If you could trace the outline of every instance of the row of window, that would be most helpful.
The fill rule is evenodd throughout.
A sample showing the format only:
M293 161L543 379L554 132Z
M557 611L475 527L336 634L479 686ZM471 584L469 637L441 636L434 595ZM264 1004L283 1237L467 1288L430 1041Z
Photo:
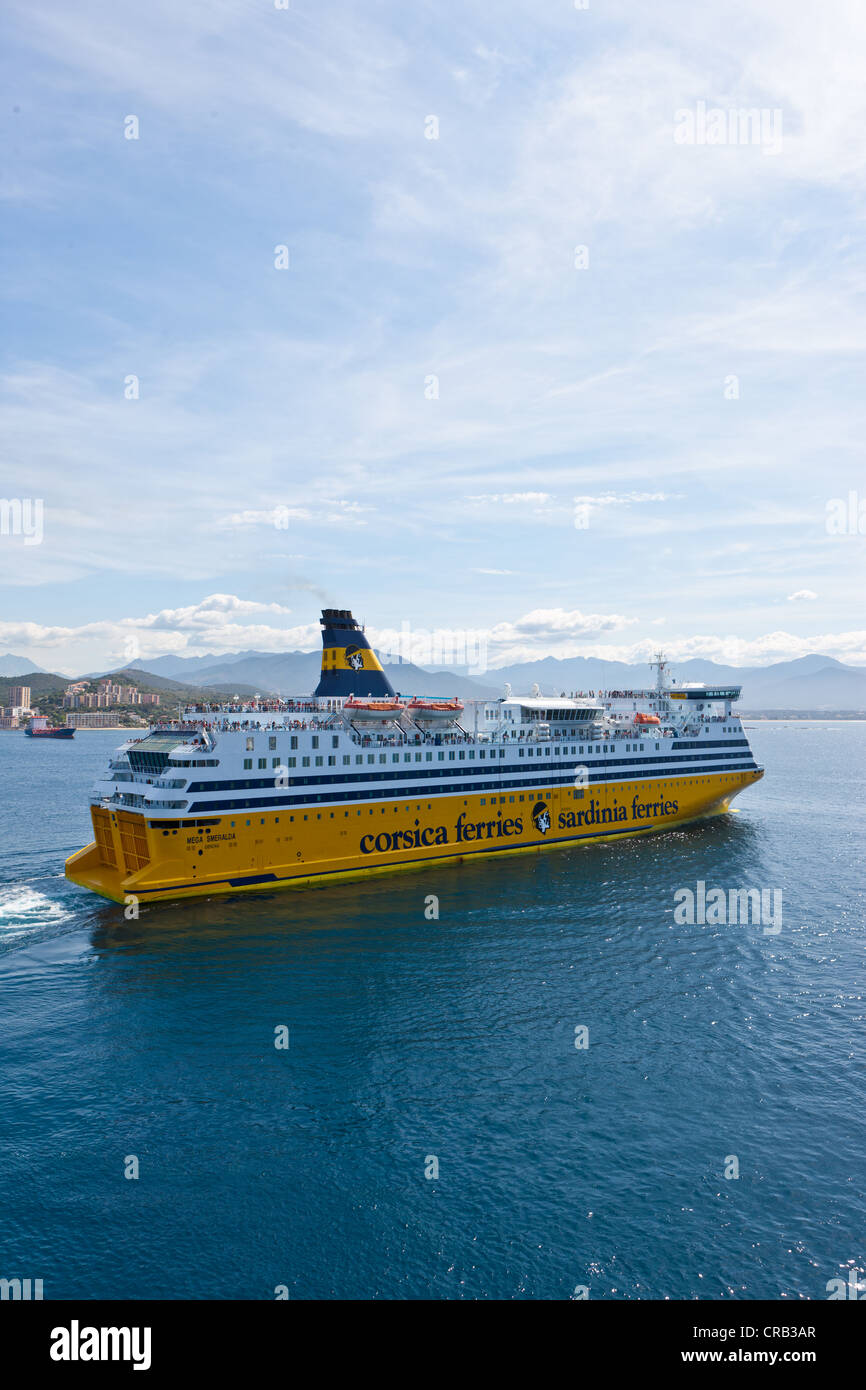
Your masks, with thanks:
M211 813L235 809L285 806L287 799L295 806L319 803L392 799L399 795L399 789L387 785L381 788L368 785L357 789L344 789L302 794L294 787L275 796L195 802L188 808L194 813ZM525 789L525 784L509 781L502 783L454 782L435 787L437 796L445 796L463 792L475 793L490 790ZM754 771L756 764L752 762L729 763L706 770L711 775L743 771ZM590 789L596 785L625 780L620 773L594 773L590 779ZM539 777L537 784L553 789L566 787L561 774ZM659 779L648 773L641 781L650 786L656 785ZM670 775L678 778L679 785L681 775L670 769Z
M615 777L631 770L643 772L648 769L667 768L679 772L683 765L698 762L722 765L734 758L741 758L747 754L730 748L723 752L703 752L688 758L667 754L630 755L604 758L600 764L589 764L590 780L607 780L609 769ZM216 791L227 789L266 788L285 778L295 785L311 783L318 784L323 774L308 776L295 774L297 759L290 756L284 763L278 758L272 758L271 776L239 780L191 781L187 789L189 793ZM425 780L452 776L458 769L414 768L404 771L330 772L324 780L326 785L359 781L367 783L384 780L388 781L418 778ZM576 764L568 760L549 763L545 770L574 777ZM520 771L525 775L538 775L528 768L522 769L512 763L495 769L501 777ZM366 756L369 763L386 763L387 754ZM476 767L470 770L479 778L492 769ZM311 758L302 758L301 765L305 769L310 766ZM246 759L244 765L246 771L252 771L252 760ZM573 749L562 746L561 754L575 753ZM351 758L346 754L342 760L345 767L351 763ZM431 751L423 755L428 763L434 757ZM364 755L356 755L355 762L360 765L364 760ZM265 770L266 759L259 761L260 770ZM438 760L444 760L444 752L438 752ZM316 761L318 767L324 760L320 756ZM453 760L455 755L452 749L448 757ZM333 765L337 758L331 757L328 761ZM392 755L395 762L399 761L399 755ZM411 755L407 754L404 761L409 762ZM415 754L419 762L422 754Z
M594 745L551 746L518 748L518 757L565 756L609 755L616 750L616 744ZM354 754L354 765L361 766L366 761L367 765L387 764L389 755L382 753ZM448 750L447 760L452 761L476 760L476 751L472 749ZM402 763L421 762L434 760L434 752L402 753ZM325 759L323 755L301 757L301 767L325 766ZM645 743L626 743L624 752L631 754L645 751ZM676 743L677 750L712 746L712 744ZM506 749L489 749L489 758L505 758ZM290 769L297 767L297 757L289 756L284 763ZM344 753L341 760L343 766L351 766L352 756ZM391 764L401 763L401 754L395 752L390 755ZM253 760L246 757L243 762L244 770L253 770ZM337 757L329 754L326 766L337 766ZM446 751L441 750L436 753L436 761L446 761ZM267 769L267 758L258 758L258 769ZM482 748L477 753L478 760L486 760L488 751ZM271 765L275 769L282 765L280 758L272 758ZM660 742L654 742L654 751L660 751Z
M556 746L549 745L543 748L520 748L517 756L575 756L602 752L602 745L592 746ZM360 766L364 764L365 756L367 765L387 764L389 755L385 753L354 754L354 764ZM447 760L452 761L476 760L476 750L472 749L447 750ZM324 754L313 757L301 756L301 767L325 766ZM434 752L414 753L414 763L434 761ZM489 749L490 759L504 758L506 749ZM626 745L625 751L630 753L644 750L644 744ZM297 767L297 758L290 756L286 760L286 766L291 769ZM253 758L245 758L243 762L244 770L253 770ZM401 754L395 752L390 755L391 764L397 764L401 762ZM351 766L352 756L344 753L341 760L343 766ZM402 755L403 763L412 763L413 753L405 751ZM261 756L257 761L258 769L267 769L267 759ZM327 766L337 766L337 757L330 754L327 758ZM446 750L439 750L435 756L438 761L446 761ZM478 760L486 760L488 751L482 748L477 752ZM271 758L271 766L276 769L282 765L280 757ZM610 747L605 747L604 751L608 753ZM660 745L656 743L654 748L659 749Z
M152 820L147 822L150 828L162 830L164 834L177 834L179 829L197 827L215 827L221 824L219 818L176 821ZM549 788L523 794L489 797L490 806L527 801L531 802L546 794ZM671 783L659 782L654 785L660 794L685 785L704 785L708 779L704 777L678 778ZM402 807L396 804L391 807L394 814L411 811L411 804L406 804ZM584 790L572 789L572 799L584 800ZM480 797L479 806L487 806L488 798ZM421 803L415 803L414 809L419 812L422 808ZM375 808L367 808L367 814L375 815ZM288 814L288 822L293 823L295 818L293 814ZM245 827L251 827L252 819L246 818ZM236 828L237 822L233 820L229 822L230 828ZM363 808L353 813L361 817L364 813ZM380 807L379 814L385 815L387 808ZM280 815L273 818L275 824L280 824ZM316 812L316 819L321 820L323 812ZM306 822L310 817L305 812L301 818ZM264 826L267 820L261 816L259 823ZM345 810L342 815L347 818L352 812ZM432 810L432 803L426 803L426 810ZM331 811L328 818L335 819L335 812ZM730 776L724 780L735 781L736 777Z
M192 763L184 762L175 765L181 766L189 766L216 765L216 759ZM246 752L255 752L255 740L252 735L246 738ZM277 749L277 736L268 736L268 747L271 752ZM529 747L526 751L529 756L541 756L543 749ZM644 743L628 745L626 751L644 751ZM336 750L340 745L340 735L331 735L331 747ZM319 735L313 735L311 739L311 746L313 750L319 749L320 743ZM298 736L290 735L290 749L298 750ZM553 731L553 737L567 735L570 731L562 729ZM722 732L736 732L736 728L725 727ZM586 753L593 753L593 745L586 746ZM602 750L602 745L596 745L594 751L599 754ZM485 750L481 749L479 754L480 758L485 758ZM584 754L584 747L580 746L577 752ZM491 748L491 756L496 757L496 750ZM562 751L567 754L569 750L566 746ZM659 743L655 743L655 749L659 750ZM524 750L520 749L520 756L524 756ZM263 762L259 759L259 766L265 766ZM576 750L573 746L570 753L574 754ZM678 746L688 747L692 745L682 744ZM416 753L416 760L420 760L420 755ZM549 747L543 752L550 752ZM406 754L407 762L410 755ZM475 756L473 751L469 756ZM557 747L556 753L561 752ZM502 749L499 754L502 756ZM397 760L396 754L394 760Z
M251 752L255 751L255 740L254 736L248 736L246 740L246 751ZM268 737L268 748L272 751L277 748L277 737L272 735ZM340 741L339 735L331 735L331 744L332 748L338 748ZM298 736L290 735L290 746L294 749L298 749ZM311 741L311 745L313 749L319 748L319 735L313 735Z

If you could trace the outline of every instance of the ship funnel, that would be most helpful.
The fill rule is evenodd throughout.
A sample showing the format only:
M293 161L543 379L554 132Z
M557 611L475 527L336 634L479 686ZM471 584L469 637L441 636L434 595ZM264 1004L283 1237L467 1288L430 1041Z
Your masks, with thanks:
M352 695L381 697L394 695L394 691L383 670L378 658L349 610L326 609L322 611L323 644L321 677L314 693L314 697L347 697Z

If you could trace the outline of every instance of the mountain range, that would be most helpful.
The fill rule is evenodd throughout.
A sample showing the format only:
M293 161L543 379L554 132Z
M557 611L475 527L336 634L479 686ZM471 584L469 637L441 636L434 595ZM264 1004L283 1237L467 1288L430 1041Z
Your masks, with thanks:
M556 695L563 692L646 687L654 683L654 674L648 666L583 657L563 658L548 657L476 673L464 668L426 670L409 662L383 658L383 667L395 690L405 695L421 694L482 699L501 695L507 682L516 693L527 693L536 683L544 694ZM741 708L745 710L836 711L866 711L866 668L847 665L831 657L814 654L761 667L736 667L698 658L671 664L671 676L677 683L736 684L743 686ZM167 656L136 662L112 672L89 673L88 679L123 671L147 681L149 688L181 691L184 687L245 696L255 692L288 696L313 691L320 672L320 651L276 653L250 650L226 655L210 654L198 657ZM26 659L7 654L0 658L0 679L52 674ZM67 682L67 677L53 677L59 682Z
M427 670L409 662L382 661L393 687L403 694L458 695L464 698L489 698L501 695L506 682L517 692L527 692L537 683L544 694L558 694L564 691L644 687L655 682L650 666L579 657L561 659L549 657L471 674L466 668ZM671 664L671 677L678 683L741 684L743 709L866 709L866 668L848 666L834 658L814 654L761 667L737 667L699 658ZM317 682L320 668L320 652L269 653L250 651L219 657L186 658L173 656L133 664L174 680L193 683L200 687L241 685L284 696L311 691Z
M11 653L0 655L0 678L14 678L28 673L51 674L44 669L26 658L17 656Z

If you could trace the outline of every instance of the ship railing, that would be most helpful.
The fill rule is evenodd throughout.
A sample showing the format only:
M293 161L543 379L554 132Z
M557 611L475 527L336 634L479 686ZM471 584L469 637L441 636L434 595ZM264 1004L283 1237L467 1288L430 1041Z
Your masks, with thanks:
M321 717L308 720L291 720L286 719L266 721L258 719L232 720L212 720L195 728L197 733L203 733L205 729L211 732L254 732L277 731L287 732L306 731L332 731L343 726L336 716L322 715Z

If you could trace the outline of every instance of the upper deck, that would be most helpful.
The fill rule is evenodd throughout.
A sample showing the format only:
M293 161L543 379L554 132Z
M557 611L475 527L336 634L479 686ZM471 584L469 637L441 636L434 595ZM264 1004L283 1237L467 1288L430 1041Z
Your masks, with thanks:
M188 708L180 720L161 720L145 735L121 746L93 793L93 803L174 816L247 808L400 796L452 794L456 791L571 785L579 773L587 783L755 766L738 718L730 713L727 698L701 687L701 697L679 702L665 691L635 692L603 691L560 696L533 695L461 703L398 697L360 702L342 697L256 701L240 704Z

